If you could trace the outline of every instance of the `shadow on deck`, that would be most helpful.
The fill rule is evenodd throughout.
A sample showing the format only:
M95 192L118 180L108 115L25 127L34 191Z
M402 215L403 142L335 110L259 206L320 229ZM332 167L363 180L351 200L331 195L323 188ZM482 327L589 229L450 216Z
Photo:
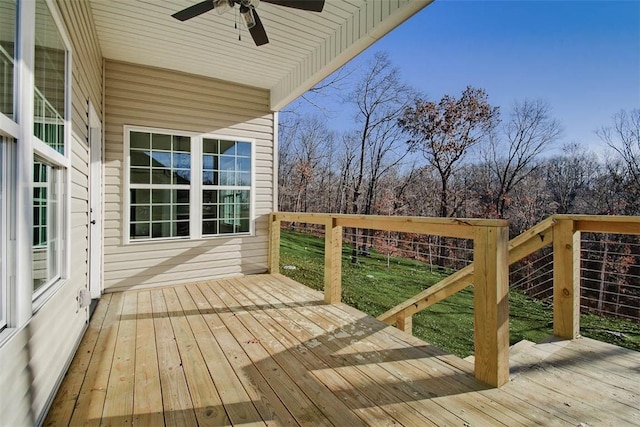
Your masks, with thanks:
M321 294L279 275L258 275L165 288L104 295L47 417L45 425L105 424L188 425L416 425L640 425L640 353L586 339L532 345L512 358L512 380L499 389L489 388L474 378L472 365L343 304L324 305Z

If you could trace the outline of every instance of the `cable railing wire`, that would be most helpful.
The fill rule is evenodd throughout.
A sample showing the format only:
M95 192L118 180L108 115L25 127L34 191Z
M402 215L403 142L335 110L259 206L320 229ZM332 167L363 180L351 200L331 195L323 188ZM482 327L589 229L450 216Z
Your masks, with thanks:
M606 235L606 238L599 239L595 233L583 233L581 244L581 312L595 313L640 321L640 244L635 236ZM372 251L389 258L405 258L420 262L431 268L459 269L473 262L473 245L471 241L463 239L445 238L434 236L360 229L354 234L351 229L344 229L343 234L343 245L350 246L356 243L357 256L365 256ZM545 247L510 267L510 288L524 293L532 298L551 302L553 294L553 252ZM324 235L324 227L307 224L282 223L285 229L313 234L320 238Z

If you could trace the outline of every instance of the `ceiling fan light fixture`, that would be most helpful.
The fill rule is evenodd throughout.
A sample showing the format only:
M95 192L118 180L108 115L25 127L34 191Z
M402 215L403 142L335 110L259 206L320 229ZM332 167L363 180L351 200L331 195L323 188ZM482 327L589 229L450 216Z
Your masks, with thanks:
M243 18L244 18L247 29L251 29L251 28L255 27L256 23L255 16L254 18L253 8L244 6L243 5L240 9L240 13Z
M214 4L215 8L215 9L219 15L221 15L226 12L232 9L234 5L232 1L226 0L212 0Z

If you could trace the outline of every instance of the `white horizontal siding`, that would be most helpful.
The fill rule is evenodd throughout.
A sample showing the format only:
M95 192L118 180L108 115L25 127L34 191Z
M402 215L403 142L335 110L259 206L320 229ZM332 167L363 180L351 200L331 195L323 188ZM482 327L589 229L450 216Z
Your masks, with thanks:
M266 270L268 239L268 215L273 205L273 115L269 109L269 95L268 91L193 75L113 61L106 61L105 192L104 238L105 290L110 291L189 282L227 276L262 272ZM125 227L125 182L123 137L125 125L129 125L227 135L231 137L252 139L256 141L255 200L256 219L254 236L238 237L124 243Z

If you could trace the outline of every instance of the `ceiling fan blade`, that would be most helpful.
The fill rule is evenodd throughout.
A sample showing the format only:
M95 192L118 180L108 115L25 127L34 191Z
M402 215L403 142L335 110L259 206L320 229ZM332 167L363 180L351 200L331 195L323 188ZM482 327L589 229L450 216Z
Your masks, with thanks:
M215 4L214 0L206 0L186 8L180 11L173 14L172 17L178 20L183 21L190 19L214 9L215 8Z
M321 12L323 9L326 0L262 0L263 2L302 10L308 11Z
M269 40L267 36L266 31L260 19L256 10L251 8L255 21L255 26L249 29L249 31L257 47L269 43Z

